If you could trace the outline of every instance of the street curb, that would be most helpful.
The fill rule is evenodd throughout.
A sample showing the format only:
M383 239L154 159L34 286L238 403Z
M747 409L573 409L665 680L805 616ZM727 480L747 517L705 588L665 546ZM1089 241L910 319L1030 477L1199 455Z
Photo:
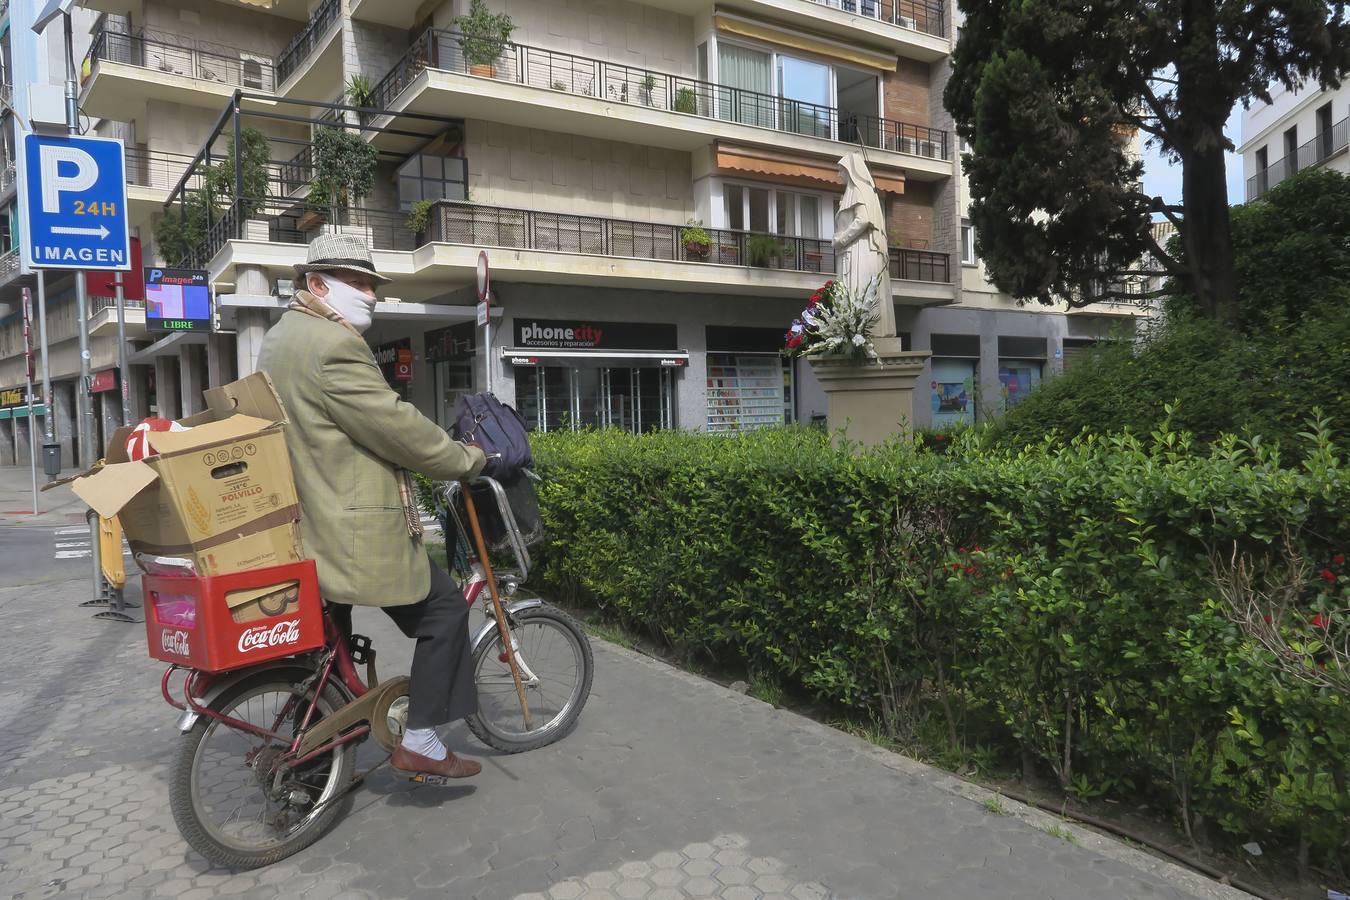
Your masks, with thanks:
M1197 897L1218 900L1249 900L1253 896L1174 862L1134 848L1115 838L1011 799L995 791L961 779L945 771L883 748L790 710L779 708L682 669L658 658L606 641L607 649L653 668L658 668L681 681L719 691L741 706L770 707L774 715L791 720L796 725L832 739L854 742L864 750L866 756L896 772L919 779L945 793L977 805L996 799L1006 814L1042 831L1058 827L1072 835L1078 847L1093 851L1101 856L1163 879Z

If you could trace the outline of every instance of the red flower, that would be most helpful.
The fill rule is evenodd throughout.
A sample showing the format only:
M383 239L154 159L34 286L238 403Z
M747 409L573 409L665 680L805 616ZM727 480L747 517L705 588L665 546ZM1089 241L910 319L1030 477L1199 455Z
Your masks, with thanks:
M941 434L934 435L934 440L939 442L945 440L945 436Z
M964 571L968 575L976 573L977 570L975 566L967 566Z
M962 546L958 548L958 553L962 555L966 554L966 547Z
M1337 554L1333 556L1331 561L1333 565L1338 567L1344 565L1345 561L1345 556L1342 554Z
M1263 618L1266 624L1273 624L1273 620L1271 615L1265 614Z
M1338 580L1336 574L1329 569L1324 569L1320 571L1320 576L1329 583L1334 583Z
M803 343L803 337L799 334L793 334L787 339L786 346L790 349L794 349Z
M1330 625L1330 621L1322 616L1321 614L1316 614L1310 621L1312 627L1326 630Z

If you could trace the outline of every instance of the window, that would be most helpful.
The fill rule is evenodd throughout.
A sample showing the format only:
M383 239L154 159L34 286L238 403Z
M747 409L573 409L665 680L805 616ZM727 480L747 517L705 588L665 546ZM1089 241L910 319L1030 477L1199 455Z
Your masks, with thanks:
M934 357L931 361L931 422L934 427L941 427L956 424L974 424L976 415L977 359L955 359Z
M1297 126L1285 131L1283 136L1285 160L1285 174L1289 175L1298 171L1298 145Z
M248 54L241 54L241 67L242 85L247 88L268 90L272 86L265 82L263 61L271 62L265 58L252 56Z
M831 103L831 69L826 65L785 56L778 56L779 96L783 98L780 127L785 131L820 137L831 137L830 107Z
M723 211L727 229L817 239L821 238L821 220L822 198L817 195L728 183L723 189Z
M1316 113L1316 128L1318 141L1317 156L1318 161L1325 159L1333 153L1332 126L1332 104L1328 102L1318 109Z
M773 68L770 54L724 42L718 42L719 81L721 85L738 90L718 92L721 118L745 124L771 128L775 126L775 112L773 100Z
M409 210L415 202L422 200L449 200L462 201L467 199L467 163L463 157L446 157L426 155L419 155L410 158L401 165L398 172L400 209Z
M964 265L973 266L977 264L977 259L975 245L975 234L974 229L969 220L963 220L961 227L961 260Z
M973 153L973 146L962 136L960 139L960 151L964 154Z
M1013 407L1024 399L1040 383L1042 376L1043 362L1039 360L1026 360L1000 359L999 378L1005 409Z
M516 379L518 407L530 431L542 431L612 427L635 433L644 433L674 426L674 378L672 370L649 367L622 368L549 366L518 370Z

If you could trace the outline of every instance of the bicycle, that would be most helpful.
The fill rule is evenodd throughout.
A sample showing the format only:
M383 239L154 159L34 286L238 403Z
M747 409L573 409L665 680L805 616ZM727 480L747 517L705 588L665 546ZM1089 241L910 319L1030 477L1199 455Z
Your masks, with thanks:
M321 838L343 816L352 791L372 770L356 774L356 746L372 737L389 754L401 740L407 717L408 677L379 681L375 669L376 654L368 636L346 634L319 598L314 563L305 563L214 578L145 575L146 621L152 655L172 662L160 681L165 702L183 711L177 728L185 736L171 773L170 806L182 837L213 865L237 869L264 867L298 852ZM494 498L505 536L496 550L513 555L517 571L494 573L469 492L456 482L440 486L447 535L463 542L464 600L472 606L487 590L493 602L479 605L487 619L472 633L472 656L480 710L466 721L475 737L504 754L523 752L552 744L572 730L589 696L594 661L587 636L574 619L538 598L516 598L531 568L528 547L498 481L479 477L473 483ZM230 626L229 614L218 611L229 592L289 580L297 583L282 599L300 614L292 620ZM189 600L218 635L193 643L187 629L168 614ZM221 671L212 670L260 651L270 659ZM177 671L185 671L181 702L172 696L169 682ZM437 776L410 775L417 784L444 784ZM469 511L468 520L455 510L460 492ZM552 662L548 651L560 645L559 662ZM511 640L500 639L502 620ZM366 666L365 681L356 669Z

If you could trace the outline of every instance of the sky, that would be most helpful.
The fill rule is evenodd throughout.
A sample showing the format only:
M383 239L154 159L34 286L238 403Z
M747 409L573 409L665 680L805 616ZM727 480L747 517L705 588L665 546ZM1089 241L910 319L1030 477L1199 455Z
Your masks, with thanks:
M1155 148L1145 147L1143 154L1145 168L1143 182L1145 192L1153 196L1159 196L1169 203L1182 203L1182 181L1180 165L1171 165ZM1226 156L1227 183L1230 204L1243 203L1245 189L1242 174L1242 160L1238 154L1229 152ZM1234 106L1225 130L1227 136L1236 147L1240 144L1242 107Z

